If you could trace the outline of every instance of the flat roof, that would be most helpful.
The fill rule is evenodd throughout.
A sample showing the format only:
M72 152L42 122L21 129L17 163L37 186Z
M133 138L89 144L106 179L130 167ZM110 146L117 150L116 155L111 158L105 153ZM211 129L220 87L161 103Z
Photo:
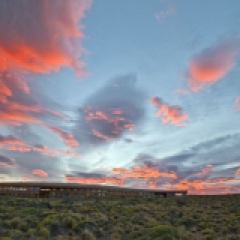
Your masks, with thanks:
M174 190L154 189L149 189L129 188L116 186L102 185L83 184L77 183L70 183L42 182L2 182L1 184L0 182L0 186L4 186L23 187L32 187L51 188L66 188L64 189L71 188L79 188L88 189L86 188L95 189L99 189L112 190L131 191L142 191L149 192L168 193L187 193L187 190Z

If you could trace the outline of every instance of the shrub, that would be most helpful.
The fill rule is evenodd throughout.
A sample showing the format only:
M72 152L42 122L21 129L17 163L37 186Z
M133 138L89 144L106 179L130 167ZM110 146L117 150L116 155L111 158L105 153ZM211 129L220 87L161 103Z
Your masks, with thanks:
M50 233L48 229L45 227L41 227L38 232L38 234L42 237L46 238L49 237Z
M35 236L36 234L36 230L32 228L31 228L27 231L27 235L26 233L27 237L31 237L30 238Z
M192 218L188 217L184 217L182 218L175 222L177 223L174 224L179 225L183 225L187 228L191 228L192 227L196 224L196 220Z
M109 238L109 240L121 240L121 234L117 233L112 233Z
M13 229L17 229L21 227L20 226L22 221L21 219L16 217L16 218L11 219L8 223L9 227Z
M67 217L63 219L63 223L66 228L70 228L70 229L74 228L77 224L77 222L74 218L70 217Z
M18 227L22 230L20 231L26 232L28 229L28 224L25 222L21 222L20 226Z
M158 226L147 229L144 231L144 235L146 235L146 237L149 237L153 239L157 239L158 238L162 240L172 240L179 239L179 235L176 229L173 227L165 225L158 225Z
M10 238L11 237L15 239L21 239L23 235L22 231L21 231L17 229L13 229L15 230L11 230L10 234Z
M206 229L201 232L203 233L206 240L210 240L215 239L215 232L211 229Z
M90 232L90 231L86 229L82 231L84 232L81 233L81 236L80 236L82 240L95 240L96 239L92 232Z

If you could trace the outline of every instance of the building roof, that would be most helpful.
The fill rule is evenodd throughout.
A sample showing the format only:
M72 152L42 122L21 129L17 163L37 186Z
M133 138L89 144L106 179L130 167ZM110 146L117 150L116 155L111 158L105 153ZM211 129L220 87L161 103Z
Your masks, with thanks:
M83 184L75 183L69 183L49 182L2 182L1 184L0 182L0 186L4 186L23 187L32 187L51 188L66 188L64 189L70 188L97 189L113 190L128 191L142 191L149 192L168 193L187 193L187 190L177 190L179 189L174 190L154 189L146 189L128 188L116 186L102 185Z

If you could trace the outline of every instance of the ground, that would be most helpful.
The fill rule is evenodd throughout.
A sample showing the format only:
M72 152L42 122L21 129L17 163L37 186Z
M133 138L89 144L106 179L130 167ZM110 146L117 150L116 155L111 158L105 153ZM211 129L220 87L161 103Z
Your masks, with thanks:
M153 240L153 239L166 240L240 240L240 195L230 195L226 196L188 196L184 198L177 197L173 198L137 199L113 199L63 200L8 198L4 197L0 198L0 240L8 240L12 239L16 240L25 239L31 240L54 239L59 240L63 239L100 240Z

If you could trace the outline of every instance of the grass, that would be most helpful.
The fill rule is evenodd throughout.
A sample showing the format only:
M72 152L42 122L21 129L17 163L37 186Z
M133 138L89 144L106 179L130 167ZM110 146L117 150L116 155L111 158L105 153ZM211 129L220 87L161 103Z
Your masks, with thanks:
M91 199L78 201L72 200L58 200L36 199L12 198L0 197L0 240L15 240L28 239L32 240L49 239L63 240L69 239L92 240L96 239L101 240L150 240L154 239L165 240L240 240L240 195L230 195L228 196L188 196L185 198L169 198L165 199L161 198L149 199L101 199L95 200Z

